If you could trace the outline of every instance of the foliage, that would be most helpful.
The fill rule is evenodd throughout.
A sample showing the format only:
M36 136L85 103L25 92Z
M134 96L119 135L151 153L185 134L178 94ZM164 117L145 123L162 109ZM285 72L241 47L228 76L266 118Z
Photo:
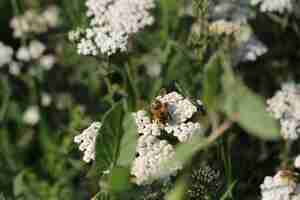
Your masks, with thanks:
M279 124L266 110L266 99L272 96L282 83L291 80L297 82L300 74L298 67L300 60L299 48L300 35L299 15L295 14L261 13L257 7L250 7L249 27L268 48L268 52L252 62L234 62L239 43L233 36L215 34L209 31L209 25L212 21L209 8L215 5L206 0L164 0L156 1L157 7L152 11L156 22L142 32L132 36L128 52L115 54L109 57L101 56L94 57L78 55L75 46L68 39L68 32L78 27L85 28L89 24L84 0L0 0L1 41L17 50L20 45L25 44L32 39L38 39L45 42L49 51L57 56L57 63L48 71L41 71L38 63L30 63L22 69L19 76L12 75L7 68L0 68L0 200L22 199L64 199L127 200L144 200L164 196L168 200L184 200L189 181L186 177L190 174L196 158L202 160L212 160L223 169L224 181L224 189L220 199L224 200L237 199L251 200L260 198L259 185L265 176L273 173L278 166L291 167L291 159L300 148L297 140L293 145L282 140L280 136ZM175 159L166 165L171 166L175 160L183 163L184 169L174 179L171 186L159 185L155 187L139 186L133 183L134 178L130 173L132 163L136 155L137 140L139 136L132 112L142 109L148 109L155 96L159 95L162 88L172 91L176 90L192 100L201 98L205 111L200 120L205 132L205 136L193 138L189 143L176 145ZM58 5L60 12L60 26L52 31L39 35L33 34L25 38L19 39L14 38L8 21L14 16L23 14L28 8L39 11L52 4ZM93 121L101 121L102 125L96 143L96 161L90 165L82 162L73 138L85 129ZM38 106L40 118L37 124L31 125L24 122L24 114L30 106ZM48 106L43 104L44 93L50 94L51 102ZM38 69L34 76L28 72L30 68ZM193 13L189 10L193 4ZM234 1L238 4L243 1Z

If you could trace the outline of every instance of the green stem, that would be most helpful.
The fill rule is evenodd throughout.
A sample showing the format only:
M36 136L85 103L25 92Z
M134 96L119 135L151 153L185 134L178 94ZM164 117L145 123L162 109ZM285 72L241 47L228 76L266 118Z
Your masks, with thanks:
M8 107L11 95L11 93L10 89L7 84L6 84L8 80L5 78L2 82L3 87L4 87L6 88L2 91L6 91L4 93L5 96L4 96L2 105L0 111L0 122L2 122L4 120Z

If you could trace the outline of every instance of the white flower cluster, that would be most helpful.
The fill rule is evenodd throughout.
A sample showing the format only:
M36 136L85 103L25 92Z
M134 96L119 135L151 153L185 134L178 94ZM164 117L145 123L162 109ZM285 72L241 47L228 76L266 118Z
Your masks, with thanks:
M9 46L6 45L0 41L0 68L7 64L8 64L12 61L13 53L13 49Z
M294 176L291 171L279 171L274 177L270 177L270 176L265 177L263 184L261 184L260 189L261 187L262 200L299 200L300 195L299 190L300 185L296 183L293 177Z
M39 34L47 32L50 28L54 28L58 26L59 24L59 11L58 7L54 6L49 6L44 12L40 13L39 13L35 10L30 9L26 11L23 15L13 17L11 21L10 20L10 25L14 32L13 31L13 36L17 38L20 38L25 36L30 33L34 33Z
M157 96L159 97L155 98L163 103L166 103L168 107L168 111L170 116L170 120L165 124L164 130L170 134L172 134L176 137L177 137L180 142L186 142L190 139L196 134L201 132L201 127L199 122L193 122L189 121L193 116L193 115L197 113L197 107L187 98L185 98L181 95L176 92L172 92L163 96Z
M134 160L133 165L131 170L132 174L136 177L136 184L141 185L149 184L153 181L159 179L167 177L171 174L177 173L177 170L181 169L181 165L177 165L170 168L165 166L166 162L172 159L175 153L173 146L169 144L166 140L160 140L156 137L151 135L142 135L138 141L137 149L138 157Z
M287 83L283 85L281 90L276 93L275 96L268 100L267 101L268 107L267 109L275 118L280 120L281 128L281 132L284 138L290 140L295 140L299 138L300 134L300 100L299 102L300 96L300 85L298 85L291 83Z
M251 0L251 4L253 5L257 5L260 4L260 11L263 12L275 12L284 13L285 11L290 12L293 10L293 0Z
M23 114L23 122L26 124L33 126L37 124L39 122L40 118L40 114L39 107L37 106L31 106L29 107L28 107L26 111Z
M83 160L88 163L92 160L95 160L95 151L96 139L99 133L99 131L102 125L100 122L93 122L88 128L84 130L81 134L74 137L74 141L75 143L79 144L79 150L84 152Z
M87 0L86 5L88 9L87 16L90 17L90 26L85 30L78 29L69 33L69 40L77 42L78 53L84 55L97 55L100 53L110 55L115 53L119 50L122 51L126 51L128 42L130 36L138 32L146 26L150 25L154 22L154 18L150 15L149 10L155 7L154 0Z
M167 106L167 111L170 116L166 123L161 123L149 117L147 111L141 110L134 114L137 126L138 132L141 135L138 141L137 151L138 155L133 164L131 173L136 177L136 184L150 184L154 179L163 178L175 174L182 167L180 163L176 163L172 168L166 168L162 163L166 162L174 157L174 151L173 146L166 141L159 139L163 132L175 136L179 142L187 142L194 136L201 133L201 127L199 122L192 122L191 119L198 111L196 106L189 100L176 92L172 92L162 96L156 97L156 100Z
M8 65L10 74L17 76L20 74L22 67L27 64L25 63L32 62L42 67L43 70L49 70L53 67L56 62L56 58L55 55L51 54L45 54L46 48L45 44L37 40L31 40L28 46L23 46L19 47L17 51L13 55L13 50L11 47L5 46L0 42L0 59L2 63L0 63L0 66ZM35 75L36 74L36 70L34 68L30 68L29 71L31 75ZM15 56L15 59L13 59L13 56ZM4 57L1 59L2 55Z

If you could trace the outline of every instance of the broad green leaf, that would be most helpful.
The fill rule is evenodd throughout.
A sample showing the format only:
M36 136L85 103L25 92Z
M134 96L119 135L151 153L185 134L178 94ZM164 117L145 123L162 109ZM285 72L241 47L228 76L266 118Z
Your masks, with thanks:
M23 179L26 172L27 171L23 171L19 173L15 178L13 184L13 188L14 196L17 197L23 194L23 193L26 189L26 185L25 187Z
M121 141L120 150L120 154L118 160L118 164L122 166L130 166L135 157L136 151L137 138L138 136L137 129L134 117L133 117L132 113L128 113L124 118L123 125L124 134Z
M167 193L166 200L184 200L185 193L186 189L186 184L184 180L182 179L183 180L179 180L176 184L174 188L175 189L172 189L168 194Z
M277 123L266 110L265 100L260 96L251 91L248 87L244 85L242 81L234 76L231 70L227 69L227 70L223 78L224 94L225 96L223 109L230 119L231 118L237 121L241 127L242 127L246 130L251 134L260 138L267 140L273 140L278 139L280 135L278 125Z
M193 155L199 151L205 148L210 144L208 140L205 138L194 137L191 141L187 143L183 143L178 145L175 150L175 157L165 164L166 167L174 167L179 163L180 163L184 164L188 162L192 159Z
M218 54L216 54L210 58L209 62L205 65L204 69L203 90L203 102L207 109L211 110L215 110L218 98L220 94L221 88L221 74L222 72L221 67L220 58Z
M120 195L127 191L129 191L132 185L131 186L130 179L130 168L118 167L116 167L111 170L110 175L108 181L109 187L112 194Z
M119 102L112 107L104 116L102 122L102 126L99 132L96 143L96 165L99 173L104 170L116 164L117 158L118 160L119 150L120 144L123 133L122 124L124 114L123 109L123 103Z

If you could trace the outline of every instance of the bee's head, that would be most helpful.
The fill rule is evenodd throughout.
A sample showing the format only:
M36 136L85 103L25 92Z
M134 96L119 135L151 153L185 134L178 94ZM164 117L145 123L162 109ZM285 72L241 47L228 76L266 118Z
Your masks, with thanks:
M151 105L151 109L153 110L157 110L161 108L162 107L162 103L158 100L154 100Z

